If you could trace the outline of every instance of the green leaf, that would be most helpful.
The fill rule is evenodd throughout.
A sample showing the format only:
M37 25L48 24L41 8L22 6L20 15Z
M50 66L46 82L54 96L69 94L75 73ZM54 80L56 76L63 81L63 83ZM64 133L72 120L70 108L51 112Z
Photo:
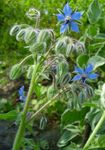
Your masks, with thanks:
M47 98L50 99L55 95L57 91L55 87L53 86L55 85L52 85L48 88L47 93Z
M92 131L93 131L96 125L100 118L102 114L102 111L98 110L100 109L91 108L89 112L86 114L85 119L88 120L88 121L91 126Z
M62 147L66 146L69 141L78 135L78 133L75 133L75 134L69 131L65 131L59 140L57 145L58 147Z
M96 52L94 53L98 52L99 53L104 46L104 43L100 41L101 42L97 42L88 46L88 49L92 52Z
M13 110L7 113L1 114L0 115L0 119L7 120L16 120L16 118L18 114L16 110Z
M104 40L105 40L105 34L104 33L100 33L96 35L95 38L95 39Z
M80 110L73 109L73 110L66 109L62 115L61 117L61 121L63 125L66 125L72 123L76 121L82 121L84 118L86 114L89 110L89 108L87 107L85 107Z
M93 24L97 23L99 20L101 16L102 9L98 1L99 0L93 0L89 7L88 12L87 10L87 15L90 23Z
M79 67L84 67L84 65L86 65L89 58L89 56L85 54L82 54L78 56L76 60L76 64L77 63Z
M42 92L41 93L41 88L42 88L40 84L35 85L37 84L35 84L34 87L36 96L39 97L41 96Z
M90 38L91 39L99 33L99 27L96 25L89 25L87 29L86 28L86 33L89 39Z
M84 150L81 148L79 147L81 146L74 143L72 141L69 146L64 147L63 150Z
M72 124L69 124L65 126L64 129L74 133L81 133L81 131L79 127Z
M92 142L89 146L88 148L91 149L89 148L93 149L97 149L97 148L101 150L104 150L105 148L105 134L103 135L99 135L95 137L92 141Z
M103 57L96 55L97 56L93 56L89 58L88 63L88 64L92 64L94 66L94 70L99 67L105 64L105 59Z

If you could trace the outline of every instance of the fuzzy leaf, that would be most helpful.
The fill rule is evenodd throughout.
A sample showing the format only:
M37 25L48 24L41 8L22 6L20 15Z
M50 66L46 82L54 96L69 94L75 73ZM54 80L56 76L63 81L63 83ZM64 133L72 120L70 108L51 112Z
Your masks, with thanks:
M85 54L82 54L78 56L76 60L77 64L79 65L77 66L84 67L84 65L86 65L89 58L89 56Z
M90 23L93 24L97 23L99 20L101 15L102 9L98 1L99 0L93 0L89 7L88 12L87 10L87 15Z
M88 64L92 64L94 66L94 70L99 67L105 64L105 59L102 57L97 55L95 56L90 57L89 61L88 59Z
M63 125L64 125L75 122L76 121L82 121L84 118L89 109L88 107L85 107L80 110L73 109L73 110L66 109L62 115L61 117L61 121Z

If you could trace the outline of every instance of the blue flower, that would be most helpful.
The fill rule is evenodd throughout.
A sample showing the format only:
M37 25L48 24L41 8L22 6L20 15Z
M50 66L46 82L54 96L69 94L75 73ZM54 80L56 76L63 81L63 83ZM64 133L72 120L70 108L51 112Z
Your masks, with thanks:
M74 76L72 80L73 81L82 80L83 84L86 80L87 79L96 79L98 76L98 74L94 73L92 73L93 69L93 65L89 64L85 69L79 68L76 67L74 71L74 72L78 74Z
M74 21L76 21L80 20L80 19L82 15L82 13L80 12L73 12L68 3L64 6L63 13L64 14L57 14L58 20L59 21L63 21L63 24L62 24L60 29L60 33L63 33L70 27L72 31L79 32L78 24Z
M25 102L26 98L26 96L24 94L24 86L22 86L18 91L20 98L19 96L19 100L22 102Z

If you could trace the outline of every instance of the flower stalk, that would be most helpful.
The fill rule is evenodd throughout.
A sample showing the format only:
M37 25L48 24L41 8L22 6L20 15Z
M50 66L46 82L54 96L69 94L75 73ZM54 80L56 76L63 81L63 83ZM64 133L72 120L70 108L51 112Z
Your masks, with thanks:
M25 126L26 120L26 116L28 108L29 103L31 98L32 92L33 94L33 89L35 82L36 72L39 66L38 64L37 67L35 65L33 72L31 81L28 93L26 100L26 102L22 113L20 125L16 135L12 150L19 150L20 148L21 143L23 135L24 135Z
M35 63L34 68L34 70L33 71L31 80L30 85L26 99L25 105L21 116L21 120L19 128L16 135L12 150L20 150L21 142L24 134L26 121L26 116L30 100L33 92L33 88L34 86L37 82L40 76L40 74L37 76L36 77L37 71L38 69L45 59L48 57L49 53L53 47L54 46L52 46L45 55L46 56L43 56L39 63L38 65L37 63L37 67ZM22 63L28 58L29 58L33 55L29 55L29 57L26 57ZM47 68L45 67L42 71L41 73L43 73L43 71Z
M83 150L87 150L88 148L88 147L94 138L100 128L105 120L105 111L104 111L100 119L95 128L90 136L83 149Z
M64 89L60 89L62 90L59 90L59 92L47 102L41 107L38 109L39 110L35 112L28 121L28 122L33 120L39 113L47 107L54 102L55 102L54 99L55 101L57 97L61 95L64 91ZM71 88L66 88L65 91L67 91Z

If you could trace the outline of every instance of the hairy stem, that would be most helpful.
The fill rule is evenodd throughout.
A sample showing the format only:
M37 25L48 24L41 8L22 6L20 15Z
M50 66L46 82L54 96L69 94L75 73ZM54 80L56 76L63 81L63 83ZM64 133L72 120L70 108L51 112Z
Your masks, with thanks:
M63 92L61 91L57 94L51 99L47 102L40 108L39 109L39 110L34 113L28 121L32 121L39 113L52 103L53 103L56 98Z
M36 74L39 67L44 61L48 56L50 52L53 47L54 46L52 46L45 55L43 58L42 56L42 58L37 66L35 65L34 64L34 69L33 71L31 80L29 89L26 100L24 108L22 114L20 125L15 138L12 150L20 150L21 142L24 135L26 120L26 116L29 104L33 91L34 84L36 84L40 76L40 73L36 78ZM27 59L31 57L33 55L30 55L28 56L24 59L23 60L21 63L24 63ZM45 69L46 67L40 72L42 73Z
M53 97L41 107L40 106L39 110L34 113L28 121L28 122L31 121L41 112L47 107L54 102L55 102L54 99L55 101L57 97L61 95L64 91L66 91L70 90L70 86L69 88L64 89L66 90L62 89Z
M26 101L22 114L22 116L19 128L17 132L13 146L13 149L11 150L20 150L21 141L24 134L26 119L26 115L28 107L31 97L32 94L35 81L36 73L38 66L34 68L31 81L28 93L26 100Z
M87 150L88 148L88 147L94 138L96 134L105 120L105 111L104 111L100 119L95 128L90 136L83 149L83 150Z

